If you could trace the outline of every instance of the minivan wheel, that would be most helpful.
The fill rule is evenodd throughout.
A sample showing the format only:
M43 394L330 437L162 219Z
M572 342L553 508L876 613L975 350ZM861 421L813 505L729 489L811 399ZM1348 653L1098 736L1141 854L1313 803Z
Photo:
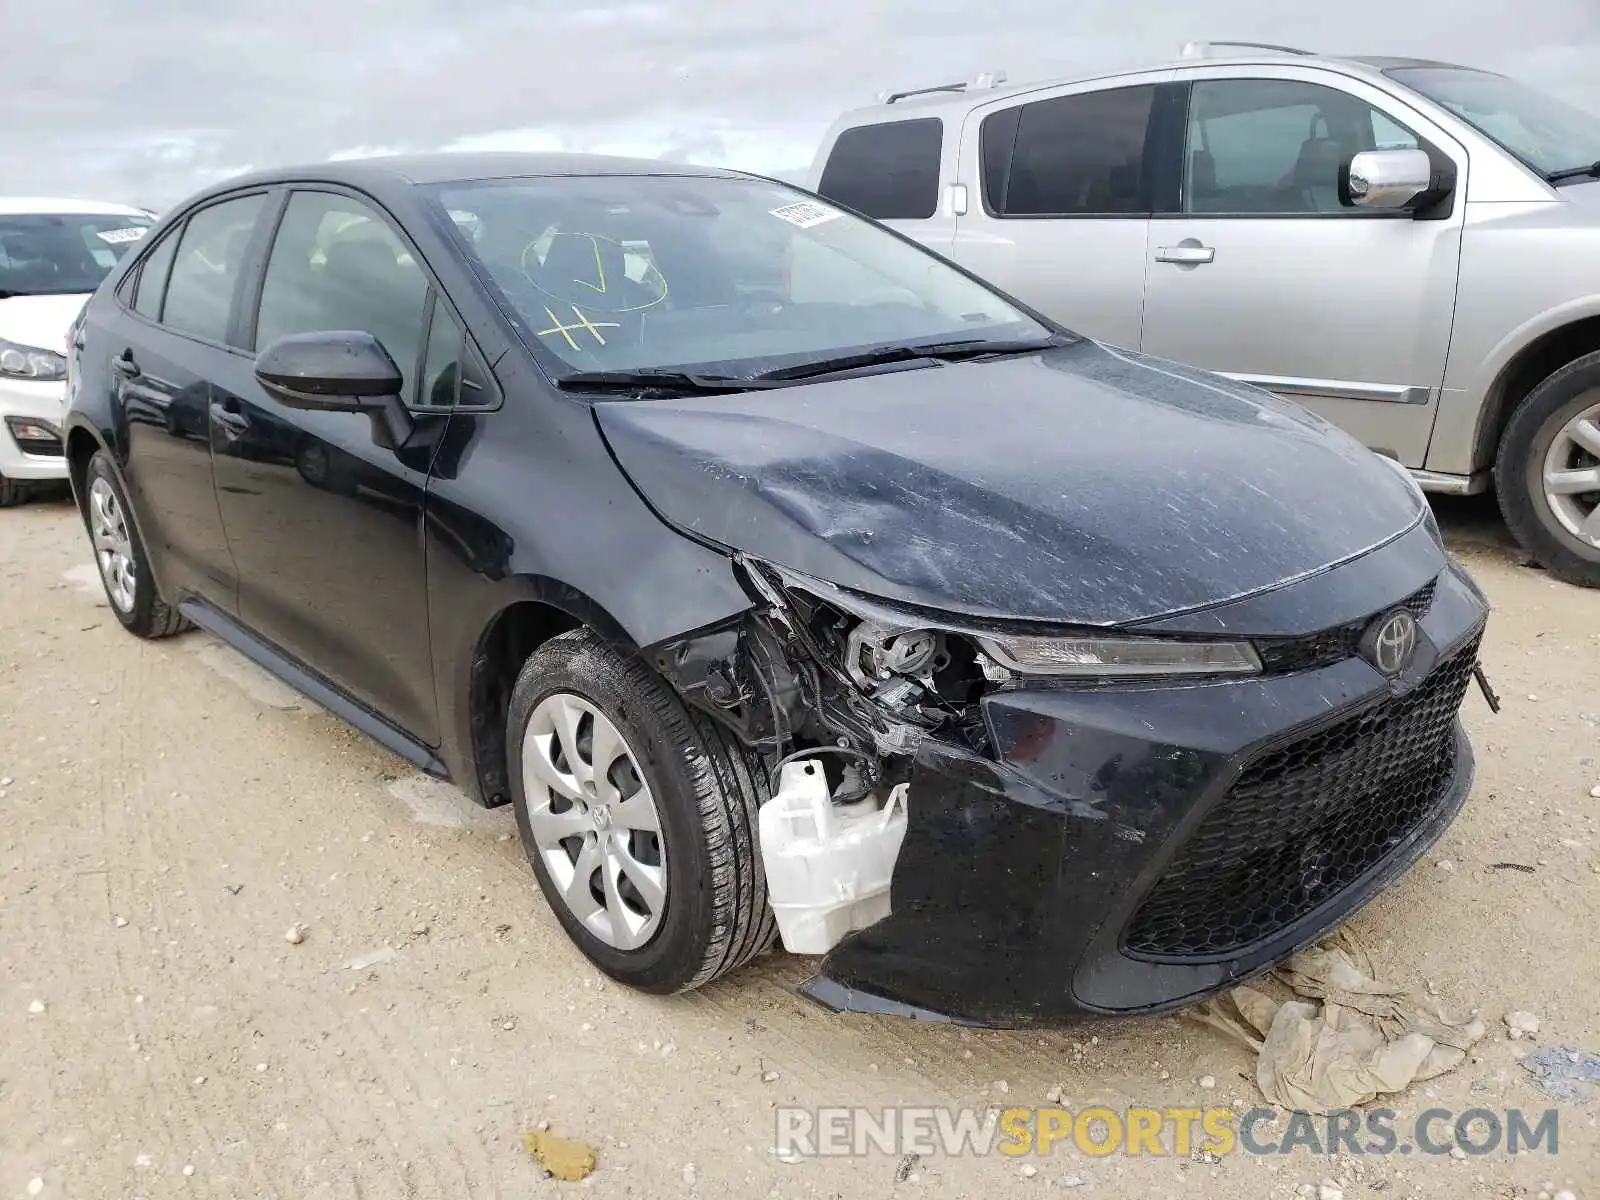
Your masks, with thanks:
M1507 425L1496 459L1496 482L1500 507L1513 534L1541 565L1561 579L1580 586L1600 587L1600 355L1599 351L1576 360L1545 379L1518 406Z
M615 648L588 630L575 630L545 642L521 669L510 700L507 731L512 799L522 843L546 899L568 935L591 961L617 981L661 995L697 987L743 964L769 946L776 932L757 846L757 809L768 793L759 760L705 717L691 711L641 659Z
M190 627L175 607L168 605L156 592L148 566L148 559L132 520L126 496L105 451L100 450L91 459L85 475L85 521L91 538L96 564L111 607L121 624L137 636L153 639L169 636Z

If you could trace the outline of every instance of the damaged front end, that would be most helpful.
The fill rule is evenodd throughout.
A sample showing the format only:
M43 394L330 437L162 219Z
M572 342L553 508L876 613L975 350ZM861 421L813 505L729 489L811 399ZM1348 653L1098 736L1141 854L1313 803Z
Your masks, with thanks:
M1417 614L1418 649L1402 674L1385 678L1359 651L1359 634L1396 604L1355 594L1405 596L1427 559L1399 545L1366 561L1343 603L1359 614L1334 631L1310 617L1304 632L1225 641L1229 609L1213 610L1185 631L1073 629L955 617L879 602L748 555L733 558L753 605L734 622L657 646L652 661L688 702L722 722L771 764L773 791L787 796L793 782L822 787L842 821L904 803L903 833L894 831L891 883L880 905L858 905L827 942L801 951L826 955L803 991L829 1008L1015 1026L1094 1014L1168 1011L1268 969L1364 904L1438 838L1460 808L1472 778L1472 756L1456 715L1474 672L1485 613L1481 592L1451 563L1402 603ZM1325 578L1277 594L1273 611L1288 615L1308 595L1331 595ZM1274 620L1248 599L1236 611L1268 629Z

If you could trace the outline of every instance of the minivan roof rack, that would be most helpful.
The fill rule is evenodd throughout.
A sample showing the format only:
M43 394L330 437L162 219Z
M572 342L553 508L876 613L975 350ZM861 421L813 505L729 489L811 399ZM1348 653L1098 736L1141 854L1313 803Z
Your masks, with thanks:
M1186 58L1207 57L1212 46L1218 46L1244 48L1263 50L1297 56L1311 56L1314 52L1297 48L1260 42L1219 40L1220 41L1191 41L1182 46L1181 57Z
M892 104L905 99L921 95L940 93L959 93L971 90L984 90L996 87L1005 82L1007 77L1005 71L987 71L979 74L970 80L915 89L883 93L878 97L882 104Z

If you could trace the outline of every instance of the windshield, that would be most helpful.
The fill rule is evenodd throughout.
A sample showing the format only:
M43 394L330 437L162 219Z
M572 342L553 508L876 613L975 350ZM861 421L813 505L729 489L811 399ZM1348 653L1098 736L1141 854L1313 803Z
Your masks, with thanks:
M146 216L113 214L0 214L0 294L23 295L92 293L124 254L135 245L152 223Z
M1046 338L1052 333L986 288L872 223L777 184L745 179L683 176L584 176L446 184L432 189L466 244L528 327L531 341L550 355L556 377L579 372L695 371L709 375L745 377L874 349L937 342Z
M1396 68L1386 74L1450 110L1542 175L1588 167L1600 161L1600 118L1504 76L1461 68Z

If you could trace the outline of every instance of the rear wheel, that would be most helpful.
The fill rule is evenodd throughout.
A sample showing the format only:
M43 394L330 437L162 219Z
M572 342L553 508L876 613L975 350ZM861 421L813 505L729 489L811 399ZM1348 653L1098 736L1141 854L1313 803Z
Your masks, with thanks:
M549 904L566 932L592 962L618 981L649 992L672 993L698 986L743 964L771 944L775 930L759 859L756 814L767 788L758 760L708 720L687 708L673 691L640 660L617 649L585 629L553 637L529 658L515 684L508 715L512 795L522 843Z
M153 639L169 636L189 627L189 623L157 594L148 565L148 558L131 519L126 497L105 450L96 452L88 465L85 477L85 516L98 568L111 608L123 626L137 636Z
M1572 362L1540 383L1515 410L1503 436L1496 461L1497 492L1502 511L1513 534L1541 565L1563 580L1581 586L1600 587L1600 352Z

